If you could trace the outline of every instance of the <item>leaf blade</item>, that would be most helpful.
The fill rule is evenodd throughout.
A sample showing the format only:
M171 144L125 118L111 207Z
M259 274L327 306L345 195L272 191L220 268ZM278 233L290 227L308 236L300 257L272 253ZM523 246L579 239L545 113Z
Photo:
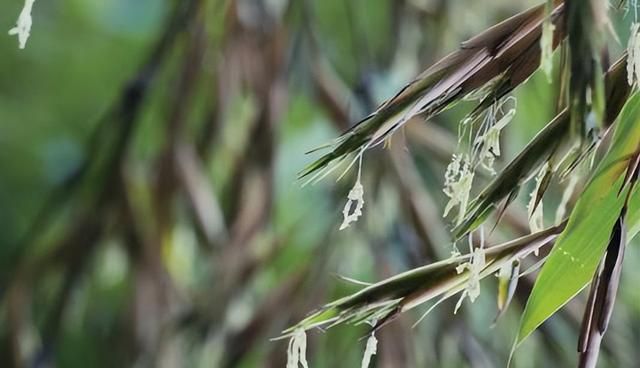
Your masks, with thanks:
M541 324L583 289L590 281L607 246L610 234L624 203L625 194L618 194L623 181L622 173L626 164L625 158L635 151L640 140L640 95L636 94L627 101L616 126L611 148L597 168L596 173L587 186L573 210L566 228L557 241L535 284L524 311L516 341L517 346Z

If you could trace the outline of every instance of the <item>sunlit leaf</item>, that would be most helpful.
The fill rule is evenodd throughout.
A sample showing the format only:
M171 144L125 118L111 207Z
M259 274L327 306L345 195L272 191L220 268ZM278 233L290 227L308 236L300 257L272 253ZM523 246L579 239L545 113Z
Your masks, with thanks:
M627 242L630 242L640 231L640 191L638 186L636 185L633 190L632 194L631 194L628 206L627 223L628 231L627 238Z
M610 149L597 168L595 174L588 184L573 210L566 228L556 243L535 284L523 315L516 343L519 344L542 323L584 288L590 281L606 248L611 232L623 206L626 188L620 193L624 171L630 154L636 150L640 139L640 95L635 94L626 104L617 123ZM638 217L634 212L630 217Z

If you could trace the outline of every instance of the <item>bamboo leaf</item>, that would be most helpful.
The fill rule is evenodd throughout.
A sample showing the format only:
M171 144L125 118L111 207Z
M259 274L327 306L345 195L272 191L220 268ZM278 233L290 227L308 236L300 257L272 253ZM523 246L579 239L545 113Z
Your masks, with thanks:
M449 297L463 289L469 277L469 270L459 273L456 269L461 263L468 262L471 255L467 254L413 269L366 287L355 293L327 304L292 327L283 331L283 337L289 336L298 329L308 330L317 327L329 327L343 323L360 323L367 320L378 320L377 328L384 324L386 320L435 298L439 296ZM530 253L556 239L566 224L565 223L489 248L485 251L486 263L480 274L480 278L492 275L505 265Z
M628 227L627 242L631 241L640 231L640 188L637 186L635 186L631 195L628 206L627 225Z
M610 234L624 204L625 194L628 188L620 188L623 184L623 176L629 156L636 151L640 137L640 95L635 93L626 104L616 125L611 147L609 151L598 166L595 173L574 208L566 228L559 238L541 271L525 308L516 342L517 346L541 324L578 293L588 284L600 261L608 243Z
M527 80L539 66L540 56L539 38L545 16L544 3L520 13L497 24L462 44L460 48L448 55L432 66L403 88L393 97L386 101L376 110L338 138L330 151L303 169L299 176L301 178L327 169L330 164L361 149L369 149L382 142L415 116L432 117L452 106L466 96L481 89L492 81L498 82L475 110L474 114L482 110ZM555 7L550 19L557 26L555 47L565 37L564 28L564 3L558 0L554 0Z

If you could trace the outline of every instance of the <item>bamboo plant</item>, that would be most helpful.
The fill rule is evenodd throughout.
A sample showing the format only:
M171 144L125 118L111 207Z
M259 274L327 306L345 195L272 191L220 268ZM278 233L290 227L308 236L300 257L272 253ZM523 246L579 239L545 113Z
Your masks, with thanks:
M375 348L375 333L403 313L430 301L432 306L428 312L448 298L458 297L457 310L465 298L473 302L480 292L480 280L495 274L499 276L498 307L501 314L510 302L520 276L541 267L523 313L512 353L539 326L588 285L590 289L578 343L578 366L596 367L600 345L612 314L626 246L640 229L640 198L636 184L640 159L640 95L635 92L639 79L639 35L637 22L632 24L627 51L610 64L607 43L615 38L608 12L625 11L631 5L621 1L610 11L606 1L555 0L539 5L503 21L462 43L458 49L434 64L334 141L325 154L302 171L300 177L314 182L337 170L347 170L357 163L359 176L345 206L342 230L365 212L360 174L363 155L388 141L393 134L408 124L421 124L464 99L477 102L460 123L458 149L447 169L444 193L450 198L444 214L453 213L451 236L459 243L470 239L469 252L455 252L450 258L415 268L365 287L355 293L326 304L283 332L283 337L290 337L288 367L307 366L304 349L305 331L316 328L328 328L341 324L371 324L363 365L367 367ZM554 74L552 58L554 50L562 54L556 73L559 77L557 115L501 170L494 169L494 159L500 155L500 133L517 111L515 100L511 93L540 68L550 77ZM494 246L484 246L484 229L495 227L490 218L499 219L527 181L535 182L528 205L531 234ZM554 225L544 227L541 206L551 179L566 183L567 188ZM495 175L474 199L470 197L475 174L480 171ZM573 206L568 202L580 176L586 181ZM542 248L549 251L540 261L531 262ZM521 271L522 266L533 264L530 269Z

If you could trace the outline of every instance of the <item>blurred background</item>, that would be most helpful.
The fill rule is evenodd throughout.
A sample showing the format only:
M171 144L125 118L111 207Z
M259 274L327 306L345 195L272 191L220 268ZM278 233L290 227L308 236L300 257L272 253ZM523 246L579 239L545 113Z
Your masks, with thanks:
M462 104L427 123L418 120L396 134L390 146L369 151L363 158L364 216L347 230L338 231L347 194L355 179L355 169L336 183L336 175L303 188L296 174L317 155L304 153L329 142L459 43L497 22L537 3L529 0L66 0L35 1L32 34L25 50L18 49L16 37L0 37L0 367L285 367L287 342L269 340L322 304L360 288L337 277L341 275L371 283L405 270L447 257L451 253L450 221L442 218L444 170L456 148L457 125L472 105ZM380 331L375 367L505 367L523 306L534 279L522 279L512 306L494 328L496 279L484 280L482 296L453 315L453 302L444 303L416 327L411 327L424 308L403 316ZM640 360L640 251L635 244L628 249L618 302L601 358L602 367L637 367ZM577 329L581 320L584 296L580 296L545 324L516 352L513 367L562 367L575 365ZM502 168L553 115L558 85L537 72L517 93L517 114L503 137ZM311 367L359 367L367 326L341 326L309 334L308 354ZM525 207L531 187L526 189L488 240L491 245L529 232ZM21 0L0 2L0 30L12 28L23 5ZM556 187L545 202L547 222L552 224L561 188ZM614 56L622 47L612 44Z

